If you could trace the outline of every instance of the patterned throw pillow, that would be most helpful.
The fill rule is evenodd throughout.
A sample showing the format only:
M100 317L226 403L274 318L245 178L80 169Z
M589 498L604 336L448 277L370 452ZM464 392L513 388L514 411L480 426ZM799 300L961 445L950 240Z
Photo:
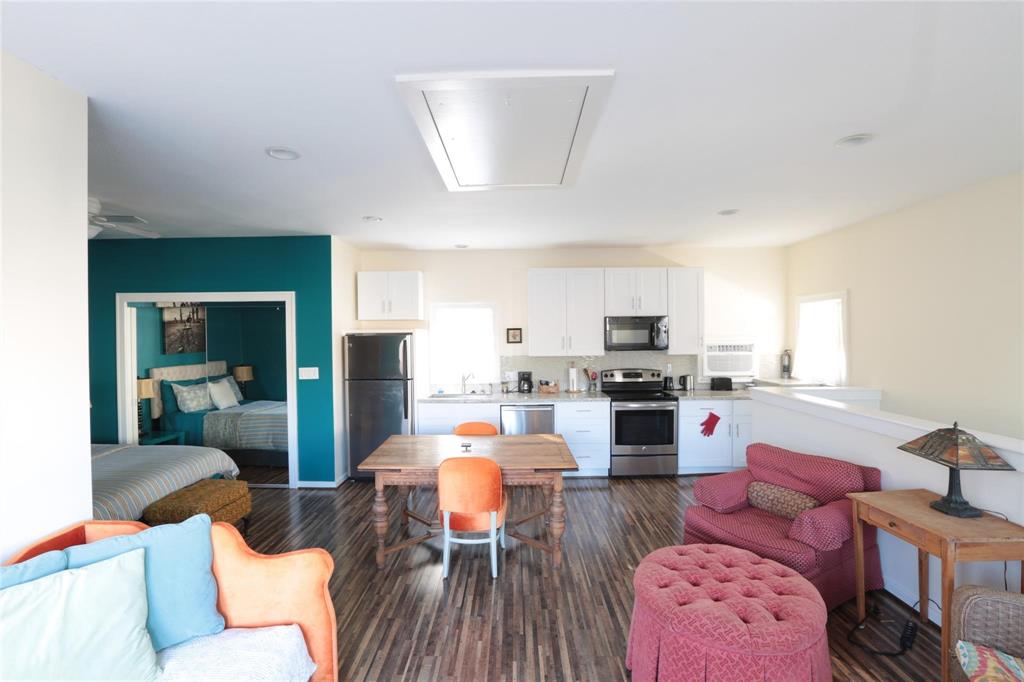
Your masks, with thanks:
M960 640L956 645L957 656L965 673L972 682L1018 682L1024 680L1024 660L995 649Z
M785 518L794 519L803 511L814 508L819 506L819 502L814 498L803 493L784 487L760 481L752 481L747 488L748 501L751 506Z
M212 409L213 405L209 393L209 386L205 383L187 386L183 386L176 384L171 384L173 389L178 407L181 412L188 413Z

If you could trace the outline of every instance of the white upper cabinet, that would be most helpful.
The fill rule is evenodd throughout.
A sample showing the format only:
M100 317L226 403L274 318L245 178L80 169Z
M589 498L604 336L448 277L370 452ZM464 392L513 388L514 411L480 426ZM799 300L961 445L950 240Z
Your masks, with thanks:
M668 315L667 274L667 268L640 268L636 270L637 292L637 314L645 316L663 316Z
M423 320L422 271L374 271L357 273L357 319L362 320Z
M604 355L603 332L604 280L602 269L545 269L528 270L528 319L527 338L529 356Z
M632 268L605 268L605 316L631 316L636 315L636 270Z
M529 269L528 274L528 315L526 332L529 356L558 356L566 354L566 281L564 269Z
M668 268L669 355L699 355L702 349L703 329L703 269L691 267Z
M667 275L667 268L606 268L605 273L605 316L664 316L668 314Z
M565 270L566 286L566 319L567 355L586 355L591 356L604 354L604 273L602 268L580 268Z

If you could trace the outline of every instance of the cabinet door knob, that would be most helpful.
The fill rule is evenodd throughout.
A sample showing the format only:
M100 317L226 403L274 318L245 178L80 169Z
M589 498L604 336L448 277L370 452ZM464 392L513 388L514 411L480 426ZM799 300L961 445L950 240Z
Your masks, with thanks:
M890 521L889 520L888 525L891 528L895 528L897 527L897 523L894 521Z

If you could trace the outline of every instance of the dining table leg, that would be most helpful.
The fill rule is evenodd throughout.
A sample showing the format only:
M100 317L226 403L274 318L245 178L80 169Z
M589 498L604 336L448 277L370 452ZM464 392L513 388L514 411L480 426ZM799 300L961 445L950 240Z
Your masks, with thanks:
M379 569L384 568L385 556L385 545L388 526L388 506L384 491L384 478L378 471L375 475L375 494L372 508L374 528L377 536L376 563Z
M563 476L559 472L554 474L551 489L550 520L550 527L553 565L557 569L561 564L561 540L565 527L565 509L563 497Z

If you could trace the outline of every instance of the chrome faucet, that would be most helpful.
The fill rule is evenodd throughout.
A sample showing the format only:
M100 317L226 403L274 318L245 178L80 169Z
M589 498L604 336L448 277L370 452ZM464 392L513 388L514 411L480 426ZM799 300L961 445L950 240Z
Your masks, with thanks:
M467 374L462 375L461 382L462 391L461 392L464 396L467 392L467 383L468 379L473 378L474 374L471 372Z

